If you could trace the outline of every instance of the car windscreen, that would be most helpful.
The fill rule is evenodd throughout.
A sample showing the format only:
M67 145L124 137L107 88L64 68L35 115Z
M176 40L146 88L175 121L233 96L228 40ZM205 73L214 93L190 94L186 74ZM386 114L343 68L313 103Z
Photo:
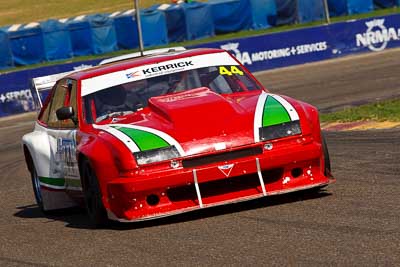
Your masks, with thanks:
M84 96L84 100L86 120L88 123L99 122L107 118L112 114L123 114L135 112L146 107L150 98L163 95L172 94L197 88L206 87L219 94L228 94L256 90L260 89L257 83L238 65L229 66L229 64L224 66L214 66L171 73L164 75L152 77L121 84L106 88Z

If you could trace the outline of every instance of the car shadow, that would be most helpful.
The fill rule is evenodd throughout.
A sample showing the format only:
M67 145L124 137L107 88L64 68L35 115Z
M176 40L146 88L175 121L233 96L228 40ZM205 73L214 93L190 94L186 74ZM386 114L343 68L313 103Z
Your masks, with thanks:
M118 230L129 230L154 227L159 226L187 222L206 218L219 216L251 210L264 208L296 202L322 198L330 196L331 194L324 190L318 191L307 191L295 192L287 194L273 196L237 203L230 204L198 210L157 219L138 222L128 223L111 222L106 227L107 229ZM17 207L18 211L13 216L26 219L45 218L52 220L65 222L67 227L82 229L93 229L87 218L85 209L77 207L43 213L37 205L25 206Z

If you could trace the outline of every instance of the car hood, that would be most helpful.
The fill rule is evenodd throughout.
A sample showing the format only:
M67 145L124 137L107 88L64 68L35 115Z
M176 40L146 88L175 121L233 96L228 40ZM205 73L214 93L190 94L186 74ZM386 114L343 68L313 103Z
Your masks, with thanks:
M148 107L134 115L115 120L113 124L103 125L97 127L110 133L122 141L134 152L149 150L170 146L175 146L182 156L187 156L218 151L255 143L259 141L258 134L258 129L263 120L264 111L269 109L266 105L266 99L270 96L284 103L280 108L290 112L285 109L291 109L297 114L296 110L291 104L281 97L261 91L257 91L227 95L220 95L207 88L199 88L174 94L150 98ZM278 123L276 107L271 106L269 110Z

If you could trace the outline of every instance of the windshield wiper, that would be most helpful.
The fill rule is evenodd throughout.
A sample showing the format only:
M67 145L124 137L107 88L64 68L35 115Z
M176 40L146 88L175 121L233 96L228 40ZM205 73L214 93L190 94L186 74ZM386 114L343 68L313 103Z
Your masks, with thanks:
M115 111L117 112L112 112L101 116L96 119L96 123L97 123L110 118L113 118L126 115L134 112L132 111Z

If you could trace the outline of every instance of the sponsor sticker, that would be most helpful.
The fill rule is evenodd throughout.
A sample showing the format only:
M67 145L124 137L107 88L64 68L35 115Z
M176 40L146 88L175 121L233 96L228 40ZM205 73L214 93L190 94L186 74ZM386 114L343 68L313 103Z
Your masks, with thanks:
M159 63L146 65L134 68L102 75L88 79L82 81L82 97L92 93L111 87L122 84L154 77L185 71L207 67L220 66L237 66L239 65L235 59L225 52L208 54L165 61ZM231 73L240 72L239 68L234 68L229 70Z
M226 177L230 177L229 176L234 166L234 164L225 164L227 165L218 166L218 168Z
M245 65L251 65L257 62L261 62L266 61L283 58L301 55L320 52L326 51L328 48L328 43L325 41L320 41L322 42L309 43L293 46L267 50L252 52L247 51L243 51L239 49L240 43L228 43L220 46L223 50L231 51L240 62Z
M400 40L400 28L396 28L392 27L388 28L385 25L385 19L374 19L366 22L367 29L365 33L356 34L356 43L357 47L366 47L372 51L380 51L384 50L391 41L396 41Z

